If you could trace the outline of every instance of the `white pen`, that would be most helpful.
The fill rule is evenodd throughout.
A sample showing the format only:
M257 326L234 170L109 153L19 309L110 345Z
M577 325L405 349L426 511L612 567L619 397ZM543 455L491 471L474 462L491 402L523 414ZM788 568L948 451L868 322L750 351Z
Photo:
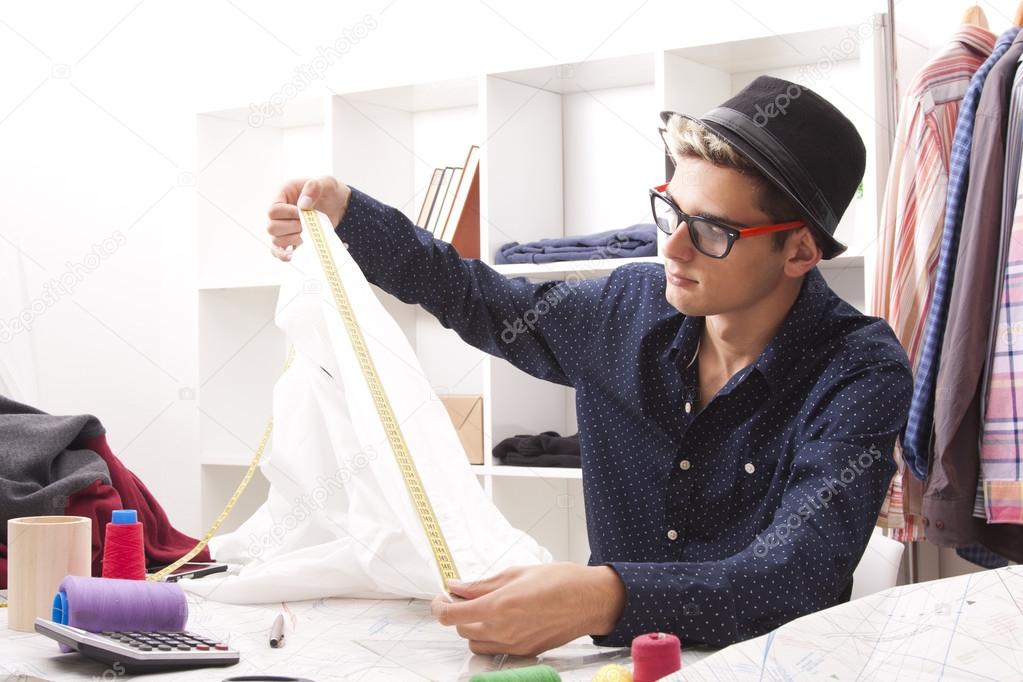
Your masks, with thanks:
M271 648L278 648L284 646L284 620L282 614L278 614L276 617L272 626L269 642Z

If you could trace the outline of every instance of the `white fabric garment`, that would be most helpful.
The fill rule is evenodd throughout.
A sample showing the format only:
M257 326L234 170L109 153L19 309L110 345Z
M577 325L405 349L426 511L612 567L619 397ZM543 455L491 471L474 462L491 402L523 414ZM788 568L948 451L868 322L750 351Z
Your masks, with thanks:
M275 319L296 351L294 361L275 386L273 399L274 429L271 454L260 466L271 486L268 501L236 531L214 538L210 545L215 560L243 566L238 574L181 582L186 589L225 603L253 603L338 596L432 598L443 591L443 583L420 520L416 514L312 243L295 251L290 272L300 271L281 287ZM507 567L552 561L551 554L530 536L513 528L484 494L443 405L434 392L403 332L382 306L355 262L332 232L325 233L350 303L462 580L485 578ZM331 224L321 215L321 225Z

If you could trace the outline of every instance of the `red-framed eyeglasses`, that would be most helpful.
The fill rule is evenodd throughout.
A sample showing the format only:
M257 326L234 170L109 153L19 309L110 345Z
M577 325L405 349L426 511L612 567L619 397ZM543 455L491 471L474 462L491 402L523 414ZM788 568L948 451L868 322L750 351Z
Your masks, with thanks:
M795 229L805 226L804 221L792 221L774 224L743 227L737 228L712 218L690 215L681 210L666 192L669 185L665 183L650 190L651 208L657 227L670 237L684 221L688 227L689 235L694 246L703 254L713 258L725 258L737 239Z

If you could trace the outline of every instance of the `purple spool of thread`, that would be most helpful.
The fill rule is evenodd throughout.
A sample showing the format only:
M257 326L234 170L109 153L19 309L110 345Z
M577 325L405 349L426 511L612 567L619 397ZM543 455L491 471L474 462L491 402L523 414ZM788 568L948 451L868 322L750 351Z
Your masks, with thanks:
M111 631L183 631L188 618L188 606L184 591L175 583L169 583L75 576L65 576L53 600L52 621L92 632ZM66 653L72 649L60 644L61 651Z

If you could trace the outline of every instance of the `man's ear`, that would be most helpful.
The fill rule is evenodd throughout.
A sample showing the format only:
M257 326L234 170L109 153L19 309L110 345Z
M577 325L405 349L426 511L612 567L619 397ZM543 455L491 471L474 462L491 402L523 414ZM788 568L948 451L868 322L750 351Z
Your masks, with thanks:
M800 277L814 268L823 257L823 252L814 237L810 227L805 226L798 229L790 237L786 244L786 258L785 271L791 277Z

